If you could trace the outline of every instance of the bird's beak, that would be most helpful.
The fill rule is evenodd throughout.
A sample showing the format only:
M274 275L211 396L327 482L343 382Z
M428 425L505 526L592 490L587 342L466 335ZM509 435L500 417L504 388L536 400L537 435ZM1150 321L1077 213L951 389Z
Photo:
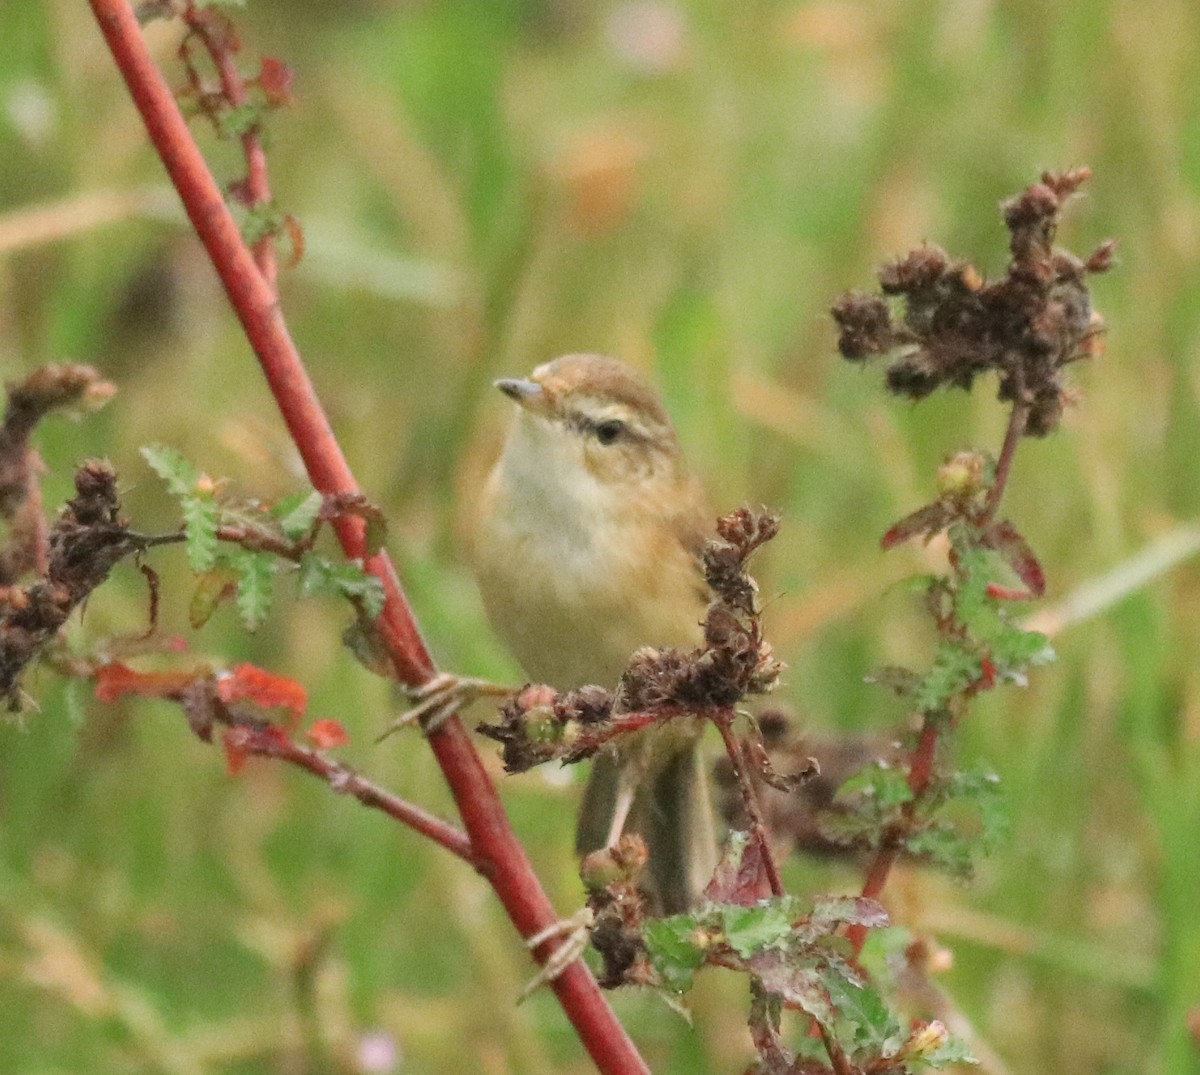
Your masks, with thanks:
M506 379L495 380L495 387L523 408L538 413L542 413L546 410L548 403L547 397L542 385L535 381L519 379Z

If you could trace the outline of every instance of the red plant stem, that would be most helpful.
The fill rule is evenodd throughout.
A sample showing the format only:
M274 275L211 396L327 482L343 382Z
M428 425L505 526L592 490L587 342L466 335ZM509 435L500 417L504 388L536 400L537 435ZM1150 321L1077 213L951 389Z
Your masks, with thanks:
M357 494L359 490L288 331L273 291L256 266L164 78L151 58L128 0L88 0L153 143L221 279L315 488L326 494ZM558 918L505 814L495 788L457 716L442 723L427 739L452 793L470 841L477 869L489 880L519 933L526 938L544 932ZM607 1073L649 1072L583 961L575 960L549 983L597 1068ZM400 681L417 686L430 678L435 669L388 555L381 552L365 560L364 567L382 581L387 599L377 624ZM366 525L360 517L340 516L332 522L344 552L351 559L366 558ZM563 941L553 936L535 949L535 958L544 963Z
M198 13L193 3L188 2L182 13L183 21L203 42L216 68L223 92L230 105L236 108L245 104L248 100L244 81L235 59L228 35L220 36L213 33L211 19L213 13L206 11ZM269 204L272 200L265 151L262 144L259 128L255 127L240 136L247 167L245 194L251 207ZM275 291L277 284L277 267L273 237L265 234L254 244L253 253L255 261L265 281Z
M769 835L756 790L750 778L741 746L732 730L732 717L728 714L712 718L721 735L736 778L753 835L760 847L763 867L772 895L777 897L785 894L782 878L771 847Z
M885 834L868 870L861 893L863 897L877 899L882 892L898 855L899 840L914 816L916 804L929 785L933 774L933 768L940 731L940 725L925 717L919 740L910 762L908 784L913 797L903 805L899 823ZM858 923L848 926L846 933L856 955L860 952L869 928Z
M985 502L981 522L987 522L994 518L1006 487L1016 449L1024 430L1029 411L1029 404L1019 399L1013 404L1000 454L997 460L994 477Z
M864 897L877 898L882 891L898 855L898 842L915 812L916 803L927 788L932 777L940 726L926 717L922 726L920 739L911 759L908 782L913 798L903 806L900 819L894 831L885 834L868 870L861 893ZM1013 404L992 482L981 513L974 521L976 526L983 527L994 518L1006 487L1015 453L1025 428L1030 406L1021 396L1021 390L1018 386L1018 399ZM856 954L860 952L868 929L858 923L847 928L847 936ZM973 686L972 693L984 686L982 682Z
M472 865L476 864L470 841L466 833L432 814L380 787L359 774L317 752L300 746L281 735L260 732L248 725L241 725L227 733L237 737L236 747L244 753L278 759L303 769L324 780L334 791L351 795L364 805L378 810L419 832Z

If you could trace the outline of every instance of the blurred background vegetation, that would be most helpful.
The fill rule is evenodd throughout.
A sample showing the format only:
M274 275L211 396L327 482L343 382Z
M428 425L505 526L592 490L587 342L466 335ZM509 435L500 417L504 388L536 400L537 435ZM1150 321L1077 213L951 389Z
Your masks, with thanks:
M463 555L468 500L507 418L489 384L569 349L614 352L652 372L718 507L762 501L783 511L786 527L759 565L774 644L790 666L783 698L813 731L890 729L904 714L862 676L880 662L921 661L930 640L910 597L891 584L934 558L918 547L880 554L885 526L930 495L936 463L959 445L998 447L1004 416L987 385L913 406L883 397L878 374L837 361L827 308L843 288L871 285L876 264L929 238L995 272L1007 260L997 202L1049 169L1089 163L1097 173L1059 238L1082 253L1115 235L1122 263L1094 289L1110 325L1107 356L1074 372L1082 399L1057 436L1022 446L1006 507L1044 558L1059 659L1028 686L982 699L959 739L962 759L995 767L1010 798L1014 835L966 887L909 869L887 891L896 920L944 945L953 963L938 977L1002 1072L1179 1072L1200 1070L1200 640L1196 458L1200 452L1200 8L1189 0L926 2L451 0L256 0L237 15L251 69L265 53L294 68L297 105L271 122L271 176L280 206L301 220L308 250L283 280L285 312L362 484L391 519L390 543L438 661L456 671L514 680L518 673L488 630ZM18 1072L584 1072L590 1067L549 995L513 1006L532 965L483 883L456 861L295 772L260 765L233 779L170 705L148 701L105 706L43 669L25 680L35 702L0 728L0 1070ZM136 450L163 441L248 493L273 498L301 485L299 468L246 344L170 191L84 3L0 5L0 365L7 380L50 360L94 362L121 390L105 410L79 424L54 419L39 431L49 507L62 503L75 462L104 454L119 468L127 513L142 531L175 526L174 508ZM163 579L163 624L203 660L249 660L302 678L315 715L341 718L355 737L344 756L405 796L449 812L434 766L416 735L370 746L396 701L338 645L345 607L288 600L253 637L225 610L199 633L186 628L189 579L177 548L152 558ZM647 995L617 1002L656 1072L740 1072L750 1057L740 984L712 975L697 992L694 1029ZM503 780L503 793L561 912L582 899L570 851L574 785L534 774ZM146 583L128 564L88 604L76 645L145 630ZM861 881L853 869L796 860L790 874L797 891L849 890ZM155 24L148 34L176 84L178 25ZM196 124L220 179L239 175L236 153Z

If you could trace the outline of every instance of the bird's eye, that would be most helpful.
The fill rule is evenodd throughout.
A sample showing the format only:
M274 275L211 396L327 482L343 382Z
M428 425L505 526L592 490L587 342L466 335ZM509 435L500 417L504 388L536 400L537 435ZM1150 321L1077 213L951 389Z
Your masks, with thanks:
M599 442L603 445L612 445L624 432L626 427L625 422L618 419L610 419L598 423L595 428L595 434Z

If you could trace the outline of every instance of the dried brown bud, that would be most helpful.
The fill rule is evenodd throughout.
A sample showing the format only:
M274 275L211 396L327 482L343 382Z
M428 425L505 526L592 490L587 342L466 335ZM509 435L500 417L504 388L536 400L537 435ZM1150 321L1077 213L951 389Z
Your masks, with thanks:
M1111 239L1102 242L1088 258L1084 264L1085 270L1089 273L1102 273L1111 269L1116 261L1116 240Z
M1044 183L1034 183L1019 195L1004 202L1002 207L1005 221L1010 230L1016 231L1029 228L1051 218L1057 213L1059 206L1059 198L1055 191Z
M850 292L841 298L831 309L831 313L840 330L838 348L843 357L852 362L887 353L894 346L895 336L889 307L886 301L881 297L860 292Z
M925 244L910 252L907 256L882 268L879 273L880 288L886 294L909 294L931 289L946 275L951 265L949 257L945 251L933 244Z

